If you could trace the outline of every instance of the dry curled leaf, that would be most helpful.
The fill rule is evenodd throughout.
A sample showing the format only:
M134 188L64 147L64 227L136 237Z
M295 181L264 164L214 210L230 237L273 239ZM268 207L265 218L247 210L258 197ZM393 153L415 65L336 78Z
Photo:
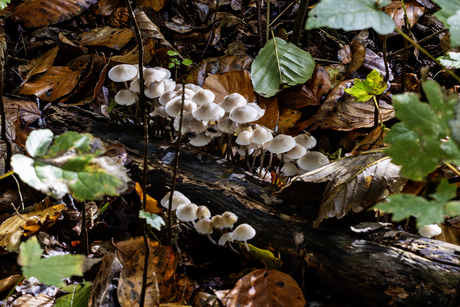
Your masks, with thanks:
M164 47L169 48L173 48L171 44L168 42L160 31L160 30L147 16L144 11L139 11L141 12L136 13L136 20L142 36L145 39L154 39L159 40L160 44Z
M384 7L384 11L392 18L396 25L398 29L402 29L405 25L405 14L403 6L401 1L394 1L389 5ZM411 27L415 25L425 12L426 8L417 2L419 1L409 0L410 1L405 0L404 3L408 21L409 21Z
M304 307L306 303L301 290L293 278L286 274L275 270L258 269L242 277L236 284L234 288L225 299L227 307L251 306Z
M359 41L355 40L353 40L350 45L352 54L352 58L349 67L349 71L350 73L360 68L364 61L366 53L366 49Z
M10 122L15 122L18 118L18 111L19 113L19 118L23 120L27 125L33 122L41 116L41 112L38 107L38 106L35 102L23 99L11 99L7 97L3 97L4 109L5 107L6 120Z
M297 177L292 181L297 183L302 182L311 182L315 183L328 182L324 194L321 204L320 211L317 219L314 223L314 227L318 227L322 220L333 217L340 219L350 211L359 212L367 208L377 202L380 198L383 192L388 189L390 193L398 193L403 187L407 179L403 178L400 173L401 167L391 163L391 159L382 153L376 152L372 153L366 153L356 156L349 156L328 164L320 168ZM295 188L303 189L301 184L290 185L284 189Z
M231 71L220 74L209 75L206 79L202 87L205 89L211 90L215 95L214 103L220 103L224 97L232 93L238 93L242 95L250 103L256 101L255 93L251 83L251 78L249 72L245 71Z
M18 66L18 71L23 77L23 81L21 84L21 86L25 84L31 77L39 73L46 72L53 64L59 49L57 45L56 47L50 50L41 56L37 58L30 61L29 64L23 65Z
M95 46L102 46L111 48L116 50L120 50L122 48L133 38L133 32L129 29L116 29L109 27L105 27L103 28L96 28L78 35L76 39L76 42L82 45Z

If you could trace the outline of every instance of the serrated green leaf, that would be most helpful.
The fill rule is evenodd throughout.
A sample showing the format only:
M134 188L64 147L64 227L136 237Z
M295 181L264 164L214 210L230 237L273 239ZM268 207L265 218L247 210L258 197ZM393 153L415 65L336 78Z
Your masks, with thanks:
M293 44L276 37L277 38L269 40L259 52L251 66L251 77L254 90L261 95L265 97L271 97L280 91L280 85L284 84L291 85L304 84L311 76L315 66L315 62L309 53L299 48Z
M43 156L46 152L48 150L49 146L53 140L54 135L52 131L48 129L41 129L39 130L33 130L30 134L26 141L26 148L31 157L36 157Z
M322 0L318 5L309 12L307 22L305 27L307 30L316 28L327 27L337 29L342 29L346 31L360 30L368 28L372 28L381 35L392 34L396 26L390 16L379 10L379 7L387 5L392 1L381 1L381 6L376 6L376 1L372 0L350 0L346 1L340 0Z
M460 68L460 53L456 52L448 52L446 56L439 57L438 60L441 61L439 62L445 66L448 66L453 67L457 69Z
M362 81L358 79L355 79L353 87L345 89L345 92L355 97L356 101L360 102L364 102L370 100L373 96L382 94L387 87L386 82L383 82L383 77L378 71L374 69L367 75L366 80Z
M412 130L408 129L403 123L396 123L396 124L392 126L390 131L388 131L385 138L385 142L392 143L399 141L399 140L403 142L408 141L416 141L418 140L420 136Z
M20 253L19 257L22 268L22 271L25 278L36 277L41 282L48 285L53 285L60 288L66 284L61 280L66 277L77 276L83 276L82 266L86 256L80 255L71 255L57 256L46 258L40 258L43 252L35 236L20 245Z
M68 292L69 294L59 297L54 303L53 307L84 307L88 306L88 302L91 294L92 286L91 282L85 282L84 284L70 285L66 286L61 290Z
M444 204L456 197L456 189L457 189L455 185L451 185L447 180L443 179L442 179L436 190L437 191L429 196L435 201Z
M460 2L456 0L433 0L433 2L440 6L442 9L434 13L433 15L437 18L443 23L447 26L449 26L449 24L447 20L452 16L457 14L460 9Z
M10 0L0 0L0 10L2 10L6 8L10 2Z
M161 229L161 226L165 226L165 223L162 217L157 215L158 214L150 214L150 213L143 210L140 210L139 213L139 218L141 218L145 219L147 224L156 229L159 230Z
M460 215L460 201L450 201L452 202L448 202L445 207L445 211L446 215L455 216L456 216Z

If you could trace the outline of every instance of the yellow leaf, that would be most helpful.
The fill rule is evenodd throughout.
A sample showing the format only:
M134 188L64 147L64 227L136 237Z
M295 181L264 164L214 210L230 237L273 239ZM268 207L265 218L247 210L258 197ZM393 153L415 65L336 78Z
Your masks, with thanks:
M162 213L162 209L158 206L158 202L153 198L147 194L146 197L147 199L144 211L148 212L152 214L153 213L157 214ZM143 200L143 190L139 183L137 181L136 183L135 190L140 199Z

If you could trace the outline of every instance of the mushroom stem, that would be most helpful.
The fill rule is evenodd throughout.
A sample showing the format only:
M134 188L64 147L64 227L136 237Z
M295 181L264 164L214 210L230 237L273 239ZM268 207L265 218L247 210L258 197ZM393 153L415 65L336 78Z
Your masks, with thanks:
M244 241L246 248L249 253L251 253L249 246L247 242L248 241Z
M270 168L272 163L273 158L273 154L274 153L270 152L270 157L268 165L266 171L263 176L263 177L260 178L265 178L265 177L269 171Z
M245 146L245 163L248 168L248 171L251 172L252 172L252 168L251 168L248 156L249 154L248 146Z
M229 246L232 251L239 255L241 255L241 253L234 249L234 248L230 242L229 245Z
M266 153L265 149L262 143L261 151L260 164L259 173L259 177L263 177L261 176L262 174L262 169L263 169L265 153Z
M125 81L123 82L127 90L128 88L129 90L129 86L127 82L127 81Z
M279 178L280 174L281 167L284 162L284 153L281 153L280 163L279 164L277 174L277 178Z
M208 232L207 236L208 238L211 242L212 243L215 245L217 245L217 244L214 240L210 235Z

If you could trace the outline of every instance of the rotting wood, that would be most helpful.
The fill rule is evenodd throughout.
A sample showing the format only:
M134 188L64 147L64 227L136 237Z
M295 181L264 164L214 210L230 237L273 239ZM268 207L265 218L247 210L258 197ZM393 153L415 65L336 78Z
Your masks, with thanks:
M289 203L275 197L273 186L254 177L229 161L189 147L182 147L179 160L178 189L193 201L208 206L212 213L221 213L228 210L237 214L242 222L249 222L257 231L257 236L250 242L259 247L279 251L284 257L289 256L303 257L306 265L306 280L329 295L359 306L446 306L456 287L460 276L460 247L450 244L395 231L379 231L368 234L343 234L321 229L314 229L311 225L316 216L317 211L308 210L308 198L302 203ZM48 108L47 123L56 135L71 130L91 133L108 143L121 142L134 160L127 166L134 180L139 181L142 173L143 135L141 129L119 126L102 117L76 107L60 106ZM147 192L154 198L161 199L167 192L166 185L171 185L172 169L175 148L168 142L153 138L150 147L148 182L151 186ZM302 241L297 246L293 236Z

